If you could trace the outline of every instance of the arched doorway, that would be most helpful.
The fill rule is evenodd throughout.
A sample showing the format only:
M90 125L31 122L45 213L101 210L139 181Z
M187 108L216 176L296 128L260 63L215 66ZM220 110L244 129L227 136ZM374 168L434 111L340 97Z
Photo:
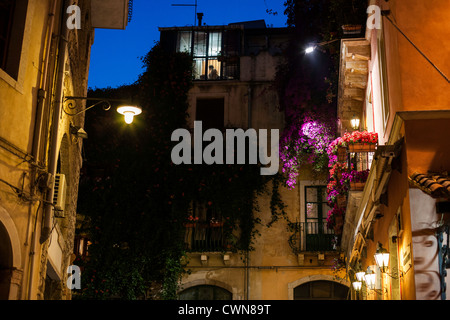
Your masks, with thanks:
M337 282L325 280L317 280L304 283L294 288L294 300L347 300L348 296L349 288L346 286Z
M8 300L9 294L13 263L13 255L11 243L8 233L4 225L0 221L0 300Z
M225 289L217 286L211 285L197 285L184 290L179 293L179 299L182 300L232 300L232 293Z

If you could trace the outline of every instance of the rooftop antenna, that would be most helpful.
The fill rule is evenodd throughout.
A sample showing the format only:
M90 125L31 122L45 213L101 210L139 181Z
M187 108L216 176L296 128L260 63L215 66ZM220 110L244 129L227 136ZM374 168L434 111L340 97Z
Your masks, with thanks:
M198 8L197 0L195 0L195 4L172 4L172 6L176 6L189 7L195 7L194 22L194 27L197 23L197 6Z

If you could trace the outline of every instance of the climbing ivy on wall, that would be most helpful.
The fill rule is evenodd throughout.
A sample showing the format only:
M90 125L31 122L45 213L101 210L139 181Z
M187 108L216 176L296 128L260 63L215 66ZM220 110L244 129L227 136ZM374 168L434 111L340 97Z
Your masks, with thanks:
M182 259L186 254L184 242L185 224L190 214L193 201L204 203L223 217L228 242L233 246L227 250L241 251L251 250L260 222L257 213L259 209L257 199L258 195L272 194L272 209L279 208L282 204L277 188L268 190L269 183L275 176L261 176L259 165L174 165L171 160L171 151L176 142L171 142L171 134L175 129L187 127L187 94L192 85L192 58L184 53L168 53L158 44L143 58L144 72L136 83L122 87L90 90L90 95L114 98L132 98L143 107L143 114L135 118L133 125L125 125L118 114L98 109L87 115L86 124L89 140L85 141L84 152L85 162L81 176L78 212L89 220L84 230L91 243L88 256L73 262L83 267L82 289L73 297L83 299L175 299L181 277L185 270Z

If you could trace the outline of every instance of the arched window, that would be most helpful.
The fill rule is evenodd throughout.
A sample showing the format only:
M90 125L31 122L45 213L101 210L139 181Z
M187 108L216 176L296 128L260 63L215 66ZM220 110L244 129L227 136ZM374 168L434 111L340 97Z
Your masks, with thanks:
M340 284L336 282L330 281L318 280L320 281L313 281L305 283L294 288L294 300L346 300L347 298L349 288L347 286Z
M12 249L10 240L6 229L0 221L0 300L7 300L9 296L9 290L11 277L12 263Z
M179 300L232 300L232 293L227 290L217 286L207 285L198 285L200 286L195 286L187 289L183 291L179 294Z

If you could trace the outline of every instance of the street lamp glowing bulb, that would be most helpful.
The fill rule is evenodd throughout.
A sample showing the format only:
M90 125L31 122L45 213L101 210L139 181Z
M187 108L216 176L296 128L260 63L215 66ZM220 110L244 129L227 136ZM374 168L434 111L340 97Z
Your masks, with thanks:
M312 53L314 51L314 47L313 46L311 46L309 47L305 50L306 55L307 54Z
M125 112L124 115L125 122L128 124L131 124L133 122L134 114L130 112Z
M131 106L124 106L117 108L117 112L123 115L124 115L125 122L128 124L130 124L133 122L134 116L138 115L143 112L142 111L139 107Z

